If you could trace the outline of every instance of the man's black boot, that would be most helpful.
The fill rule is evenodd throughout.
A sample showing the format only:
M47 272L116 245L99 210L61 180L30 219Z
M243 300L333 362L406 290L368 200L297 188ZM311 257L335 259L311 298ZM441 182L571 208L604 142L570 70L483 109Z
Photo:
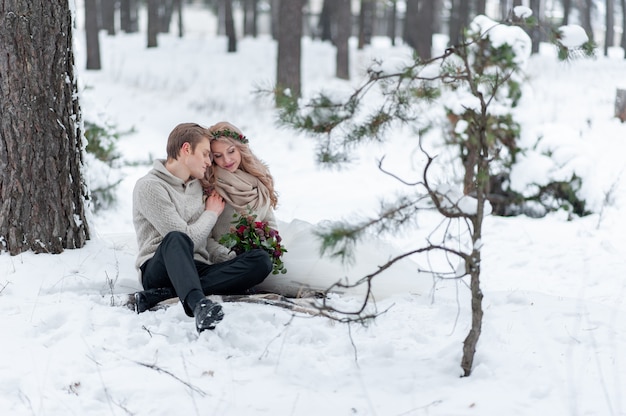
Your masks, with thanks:
M142 291L134 293L135 305L135 310L138 314L146 311L155 306L160 302L177 296L175 291L173 288L169 288L157 288L149 289Z
M196 324L196 328L199 333L208 329L212 330L216 327L217 323L223 319L224 315L222 306L208 299L203 299L194 307L194 315Z

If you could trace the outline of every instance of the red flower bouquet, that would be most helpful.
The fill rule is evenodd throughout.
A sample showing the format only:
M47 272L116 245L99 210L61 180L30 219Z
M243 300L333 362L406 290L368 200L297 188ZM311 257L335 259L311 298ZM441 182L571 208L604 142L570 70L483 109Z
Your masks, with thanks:
M234 214L234 220L229 232L220 237L219 243L225 246L238 254L257 248L265 250L271 257L273 264L272 274L286 273L287 271L281 258L283 253L288 251L281 244L282 240L278 231L270 227L266 221L256 221L256 215L250 214L244 215Z

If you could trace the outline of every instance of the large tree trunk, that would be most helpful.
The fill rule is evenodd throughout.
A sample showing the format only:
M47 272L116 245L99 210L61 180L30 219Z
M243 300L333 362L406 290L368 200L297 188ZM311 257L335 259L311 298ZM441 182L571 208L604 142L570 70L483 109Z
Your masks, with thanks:
M289 90L291 97L299 97L301 90L301 40L303 27L302 23L303 17L303 4L301 0L280 0L279 5L278 30L277 84L277 93L281 95Z
M85 211L86 189L81 172L82 160L82 146L81 117L74 74L74 61L72 39L72 20L68 0L51 0L32 2L17 0L3 0L1 4L3 21L0 27L0 121L0 251L7 251L13 255L29 250L39 253L61 253L65 248L81 248L89 237Z
M86 45L87 58L86 63L86 69L91 70L101 70L99 39L98 10L97 5L97 0L85 0L84 6L85 8L85 23Z

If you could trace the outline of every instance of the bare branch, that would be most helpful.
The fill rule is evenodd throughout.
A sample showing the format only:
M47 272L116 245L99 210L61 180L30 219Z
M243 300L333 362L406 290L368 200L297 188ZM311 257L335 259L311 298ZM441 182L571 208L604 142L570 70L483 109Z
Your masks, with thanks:
M132 361L137 364L144 367L149 368L158 372L168 375L181 383L193 391L197 392L203 397L207 395L207 393L195 386L190 383L183 380L171 372L160 367L154 364L147 363L131 360Z
M384 169L383 169L382 165L385 158L385 156L382 156L378 161L378 166L379 170L388 175L392 177L402 183L408 186L414 186L422 184L423 185L422 181L413 182L409 182L404 180L398 176Z

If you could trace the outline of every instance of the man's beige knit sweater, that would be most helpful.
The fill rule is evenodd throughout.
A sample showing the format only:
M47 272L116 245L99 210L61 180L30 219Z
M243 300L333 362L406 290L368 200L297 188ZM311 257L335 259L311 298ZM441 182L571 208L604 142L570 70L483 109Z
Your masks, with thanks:
M133 191L133 220L138 246L138 253L135 265L137 269L154 255L164 236L171 231L180 231L188 235L194 243L194 259L211 265L211 254L218 252L228 252L228 250L209 237L218 217L216 213L205 210L205 205L203 201L203 190L200 182L196 179L185 182L168 171L165 166L165 160L156 160L151 171L146 175L138 180Z

